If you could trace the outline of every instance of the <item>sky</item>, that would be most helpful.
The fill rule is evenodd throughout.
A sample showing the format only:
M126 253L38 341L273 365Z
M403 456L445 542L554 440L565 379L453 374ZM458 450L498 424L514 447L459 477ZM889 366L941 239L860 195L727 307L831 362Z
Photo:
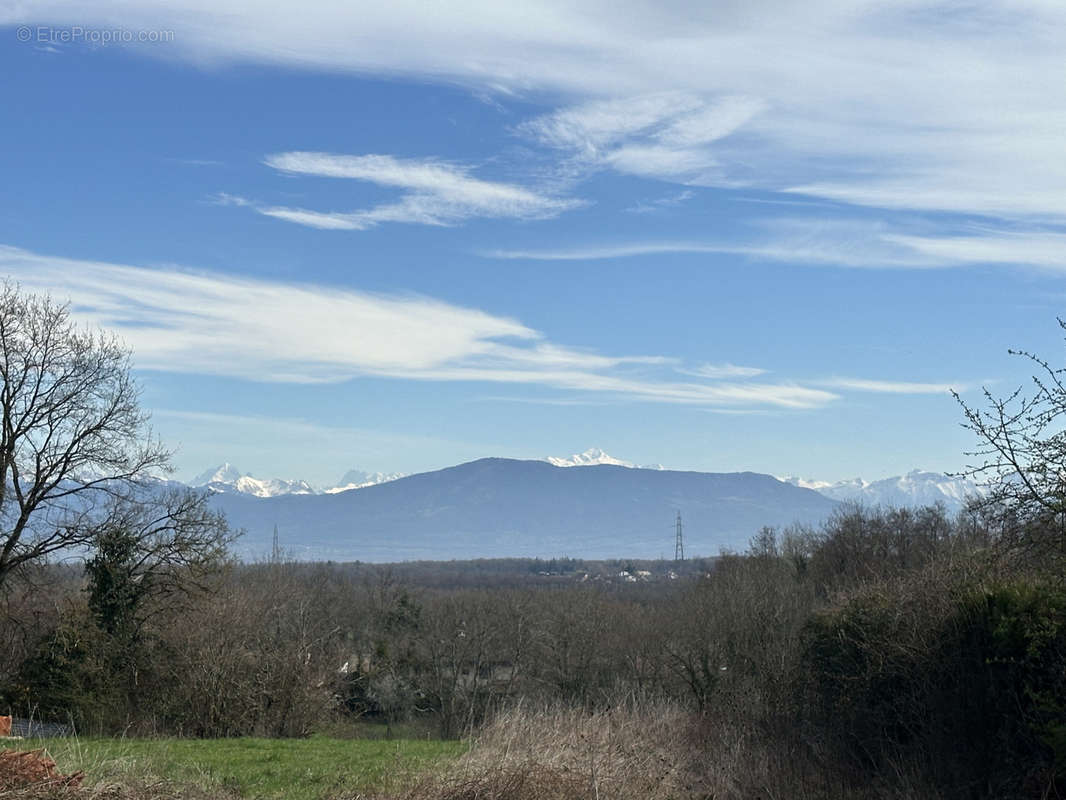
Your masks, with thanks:
M175 450L176 477L185 479L225 460L254 475L334 483L347 469L416 472L484 457L562 456L596 446L629 461L708 471L753 471L830 480L961 469L973 444L951 390L978 404L983 386L1000 396L1029 381L1032 366L1007 348L1031 350L1061 364L1066 265L1066 6L1056 2L560 2L253 2L238 0L43 2L0 6L0 274L68 303L74 318L115 331L128 344L156 432Z

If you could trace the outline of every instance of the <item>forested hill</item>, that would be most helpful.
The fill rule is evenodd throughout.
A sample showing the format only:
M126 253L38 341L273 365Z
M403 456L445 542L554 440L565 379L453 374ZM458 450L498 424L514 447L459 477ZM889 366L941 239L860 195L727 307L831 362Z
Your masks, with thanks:
M545 462L488 458L356 490L324 495L286 495L264 499L237 494L217 494L211 501L228 515L232 525L247 531L237 548L246 558L267 554L276 524L283 549L299 558L377 561L525 556L529 557L640 558L673 557L674 518L681 511L687 555L716 555L722 548L743 549L760 526L822 521L838 504L812 490L789 485L767 475L752 473L710 473L641 469L605 465L561 468Z

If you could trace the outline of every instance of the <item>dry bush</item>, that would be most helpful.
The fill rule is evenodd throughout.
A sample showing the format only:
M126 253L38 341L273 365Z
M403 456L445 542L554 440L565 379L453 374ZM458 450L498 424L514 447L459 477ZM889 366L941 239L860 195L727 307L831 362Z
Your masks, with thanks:
M241 735L288 737L308 735L316 724L327 719L337 703L332 686L344 656L338 642L340 632L324 611L327 599L314 579L303 582L289 564L279 564L234 579L213 596L201 602L197 609L174 621L165 635L171 651L158 663L160 692L154 699L162 721L161 729L201 737L223 737Z
M632 704L588 713L563 707L539 709L519 706L499 714L474 740L470 751L442 774L424 778L400 797L405 800L853 800L936 800L938 794L904 769L878 780L858 779L823 759L792 731L771 731L750 722L739 723L728 710L698 715L672 704Z
M695 766L699 763L690 736L692 716L675 706L662 705L648 709L624 707L588 713L566 708L535 710L520 706L501 713L480 732L470 752L443 775L425 780L411 791L407 800L532 800L594 798L598 800L652 800L666 798L714 796L703 786Z

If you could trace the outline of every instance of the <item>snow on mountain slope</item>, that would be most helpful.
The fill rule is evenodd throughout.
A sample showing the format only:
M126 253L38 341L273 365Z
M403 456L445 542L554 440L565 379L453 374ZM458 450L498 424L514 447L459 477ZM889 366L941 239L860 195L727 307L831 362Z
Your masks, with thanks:
M211 506L225 512L232 526L247 531L239 546L247 556L269 552L275 525L286 549L305 559L376 562L427 559L573 556L581 558L656 558L673 552L677 511L683 513L686 552L713 557L724 548L742 552L753 534L765 525L782 526L795 522L817 525L836 509L836 502L813 491L784 484L767 475L751 473L710 473L636 469L607 464L563 469L543 461L488 458L364 488L330 495L257 498L233 492L214 494Z
M787 476L777 478L782 481L798 487L812 489L835 499L856 499L870 483L860 478L856 478L833 482Z
M905 503L916 505L926 505L941 501L951 510L960 510L965 504L968 497L975 495L983 496L988 492L985 488L966 478L953 478L943 474L914 470L904 475L870 483L863 491L872 501L885 505L901 505Z
M969 479L950 477L944 474L914 470L904 475L870 482L860 478L831 482L793 477L785 477L777 479L796 487L813 490L833 500L861 502L866 505L901 506L920 506L942 502L950 512L962 510L968 496L985 493L982 488ZM226 463L205 471L189 482L190 486L207 488L216 493L233 493L263 498L291 495L334 494L378 485L406 477L405 473L368 472L354 469L347 472L336 485L318 488L303 480L274 478L262 479L243 473L231 464ZM662 465L639 465L613 457L596 447L567 457L547 457L540 460L558 467L592 466L605 465L639 469L666 470Z
M353 489L357 489L382 483L404 477L404 473L371 473L358 470L351 470L344 475L338 484L320 489L303 480L274 478L260 479L243 472L227 462L219 466L208 469L190 481L189 486L206 488L217 493L237 493L263 498L294 494L332 494Z
M650 465L639 465L612 457L601 449L596 447L592 447L583 452L566 457L547 457L540 459L555 466L562 467L606 465L620 466L634 468L664 470L664 466L660 464Z
M315 494L317 490L305 481L280 479L258 479L251 475L242 473L235 467L227 462L216 468L206 470L191 481L189 485L196 487L205 487L216 493L236 492L263 498L291 494Z
M406 477L407 473L400 473L368 472L354 469L347 472L336 485L322 489L323 493L332 494L380 484Z
M242 477L242 473L230 463L226 462L220 466L208 469L191 480L188 485L195 487L206 486L213 483L228 484L235 483Z
M986 489L969 479L915 469L903 476L896 476L870 482L857 478L835 482L829 482L789 477L779 478L784 482L803 488L810 488L832 499L843 501L857 501L866 505L901 506L922 506L943 503L950 512L956 512L964 508L968 496L984 496Z
M244 475L236 481L236 490L245 494L250 494L260 497L272 497L290 494L315 494L316 490L305 481L299 480L271 479L259 480L250 475Z

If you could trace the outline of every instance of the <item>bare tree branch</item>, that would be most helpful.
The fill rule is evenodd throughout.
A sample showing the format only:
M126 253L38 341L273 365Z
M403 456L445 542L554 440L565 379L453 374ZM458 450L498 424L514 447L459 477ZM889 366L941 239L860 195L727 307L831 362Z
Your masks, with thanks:
M140 389L131 374L130 352L112 335L78 326L70 318L67 307L47 297L22 292L17 285L5 281L0 288L0 539L0 585L22 567L60 553L72 553L91 544L96 531L124 504L145 503L145 482L169 470L170 453L152 435L147 414L140 407ZM191 542L171 529L172 545Z
M984 390L985 408L970 406L955 394L965 416L962 426L976 434L978 446L966 454L975 460L962 474L987 481L991 490L987 497L974 503L971 510L993 513L1016 544L1046 551L1051 544L1060 555L1066 555L1066 396L1066 369L1056 369L1046 360L1030 352L1010 350L1011 354L1027 359L1035 366L1030 395L1021 386L1005 398L995 397L988 389ZM1059 326L1066 332L1066 322L1059 318Z

